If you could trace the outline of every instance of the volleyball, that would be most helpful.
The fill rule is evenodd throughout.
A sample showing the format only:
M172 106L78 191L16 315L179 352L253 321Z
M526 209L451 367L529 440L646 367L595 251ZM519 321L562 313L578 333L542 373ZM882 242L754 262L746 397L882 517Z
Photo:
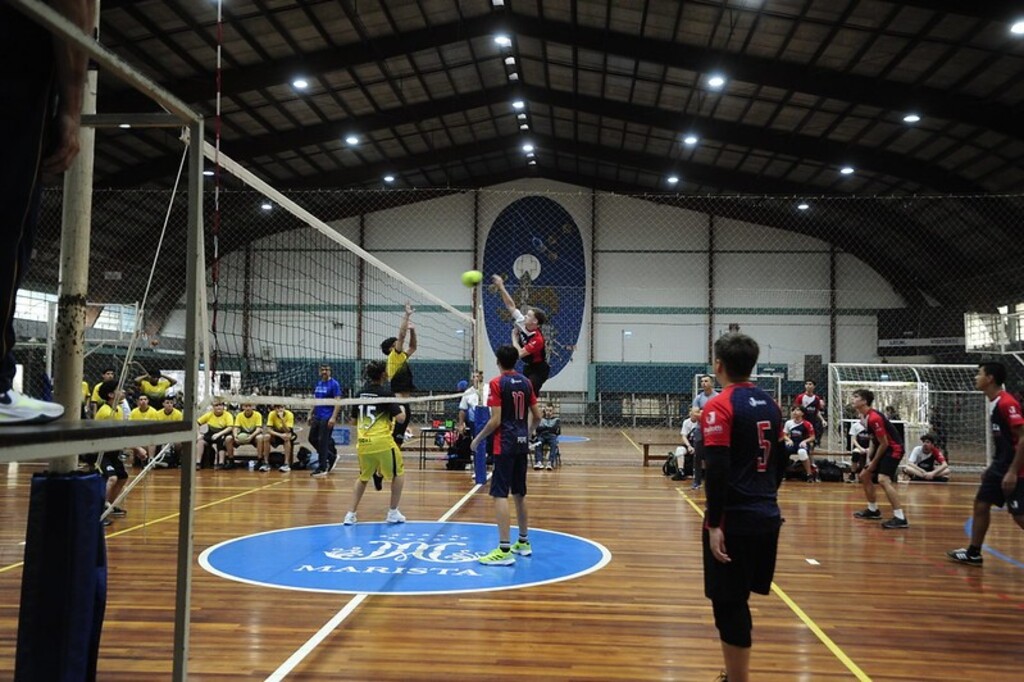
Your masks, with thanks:
M470 288L480 283L483 278L483 272L476 270L465 271L461 276L461 281L463 285Z

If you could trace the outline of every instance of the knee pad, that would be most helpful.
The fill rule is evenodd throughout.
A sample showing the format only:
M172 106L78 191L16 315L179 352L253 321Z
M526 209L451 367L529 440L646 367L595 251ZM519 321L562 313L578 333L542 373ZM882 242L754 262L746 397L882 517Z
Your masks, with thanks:
M797 457L800 462L807 461L809 457L808 452L806 448L800 448L797 452Z
M715 600L712 603L716 627L719 631L721 641L733 646L748 648L752 645L751 635L752 623L749 607L746 601L740 602L724 602Z

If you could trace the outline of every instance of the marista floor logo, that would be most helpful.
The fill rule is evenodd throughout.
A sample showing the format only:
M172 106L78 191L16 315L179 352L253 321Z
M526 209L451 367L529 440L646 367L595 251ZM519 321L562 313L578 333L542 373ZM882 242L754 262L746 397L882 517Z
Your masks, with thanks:
M531 529L529 535L534 555L518 558L513 566L481 566L476 559L496 546L496 530L493 524L466 523L408 522L403 524L361 523L351 526L329 524L277 530L229 540L205 550L198 559L203 568L223 578L267 587L318 592L384 594L437 594L514 589L567 580L598 570L612 559L606 547L584 538L544 529ZM518 531L512 526L513 540Z

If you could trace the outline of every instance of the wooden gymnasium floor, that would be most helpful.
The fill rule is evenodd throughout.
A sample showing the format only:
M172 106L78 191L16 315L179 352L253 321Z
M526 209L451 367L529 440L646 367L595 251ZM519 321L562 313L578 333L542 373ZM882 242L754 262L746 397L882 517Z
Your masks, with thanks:
M720 669L720 652L709 605L702 593L699 533L703 495L662 476L659 468L641 469L639 452L621 430L566 430L593 440L564 446L562 470L529 474L533 526L584 536L604 544L614 556L604 569L573 580L518 590L449 595L368 597L287 678L297 680L467 680L492 679L599 680L713 680ZM948 564L943 552L965 544L964 528L974 491L973 481L945 485L901 484L911 528L891 532L850 517L865 501L854 485L786 483L780 494L785 519L774 594L752 598L754 622L753 680L882 680L1020 680L1022 659L1020 624L1024 615L1024 535L1003 512L995 514L988 541L1005 559L987 553L983 569ZM102 642L100 680L168 680L171 668L177 471L159 471L128 500L129 515L108 530L110 589ZM195 568L190 673L197 680L263 679L272 673L352 598L347 596L255 587L217 577ZM353 458L345 458L332 478L316 482L303 473L199 472L196 553L224 539L280 528L341 521L355 472ZM0 484L0 679L12 677L28 480L37 467L10 465ZM445 472L437 461L422 472L410 466L402 509L411 520L436 520L472 488L467 473ZM481 491L460 509L453 521L492 522L491 500ZM370 489L360 509L362 519L379 520L386 508L386 497Z

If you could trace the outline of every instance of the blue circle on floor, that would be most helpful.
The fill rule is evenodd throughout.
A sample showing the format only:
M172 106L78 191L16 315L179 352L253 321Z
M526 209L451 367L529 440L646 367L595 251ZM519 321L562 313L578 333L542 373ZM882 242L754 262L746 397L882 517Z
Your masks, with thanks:
M559 444L568 443L578 443L590 441L589 437L567 435L560 435L558 439Z
M253 585L303 591L358 594L441 594L516 589L573 579L600 569L610 561L611 553L601 544L573 535L541 529L530 529L529 536L533 552L530 557L517 556L513 566L483 566L476 560L497 546L495 524L456 522L411 522L393 525L382 523L330 524L276 530L228 540L203 551L198 561L205 570L224 578ZM515 541L517 530L513 525L511 538Z

